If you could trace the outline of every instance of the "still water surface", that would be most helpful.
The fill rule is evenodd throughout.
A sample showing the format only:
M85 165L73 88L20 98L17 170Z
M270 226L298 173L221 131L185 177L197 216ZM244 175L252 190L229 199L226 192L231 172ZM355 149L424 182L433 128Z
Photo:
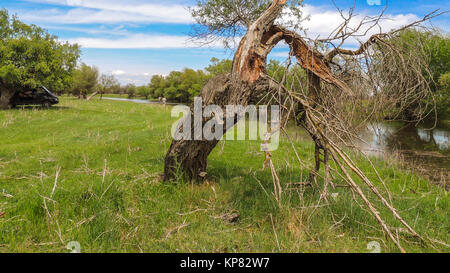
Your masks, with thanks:
M450 127L442 124L433 128L433 124L426 123L417 125L398 122L385 122L368 125L366 132L361 135L365 142L361 144L361 148L371 154L382 155L397 153L402 156L406 164L413 168L426 174L431 178L440 182L445 182L450 176L450 151L449 147L450 131Z

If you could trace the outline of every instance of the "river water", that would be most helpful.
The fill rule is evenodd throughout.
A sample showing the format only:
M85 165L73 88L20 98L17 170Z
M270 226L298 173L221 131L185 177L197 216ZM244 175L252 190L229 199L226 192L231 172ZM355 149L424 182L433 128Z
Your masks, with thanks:
M161 102L157 101L146 100L140 99L135 99L121 98L103 97L103 99L109 100L120 101L124 101L137 103L146 104L162 104ZM177 103L165 103L168 105L177 105Z
M385 122L383 123L368 124L366 132L361 135L365 142L361 144L361 148L370 154L383 156L395 154L400 155L406 166L426 176L433 181L441 183L446 186L450 177L450 151L449 147L450 131L450 126L441 124L436 126L434 124L426 123L417 125L398 122Z

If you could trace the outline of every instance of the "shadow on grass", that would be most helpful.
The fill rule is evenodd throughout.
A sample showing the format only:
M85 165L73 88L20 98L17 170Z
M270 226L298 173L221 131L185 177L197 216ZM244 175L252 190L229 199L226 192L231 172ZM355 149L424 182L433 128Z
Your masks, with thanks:
M234 207L242 216L253 217L260 219L266 218L271 213L277 213L280 209L273 193L274 189L273 180L270 169L263 170L259 167L243 166L238 166L232 163L222 164L216 162L208 166L208 177L212 180L220 185L229 195ZM303 193L305 200L315 200L319 197L316 191L310 187L301 188L288 185L307 181L309 172L297 169L283 169L277 171L283 190L283 206L293 207L300 206L301 201L298 194L299 191Z

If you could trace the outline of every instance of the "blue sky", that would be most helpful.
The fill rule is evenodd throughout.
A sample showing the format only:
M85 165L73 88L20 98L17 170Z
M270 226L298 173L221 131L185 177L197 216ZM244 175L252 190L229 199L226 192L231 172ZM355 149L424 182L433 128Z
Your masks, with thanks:
M196 1L190 0L166 0L162 1L148 0L0 0L0 8L6 8L12 13L17 14L21 20L44 27L61 39L79 43L82 47L82 61L90 65L96 65L102 73L115 75L122 83L146 84L153 74L167 74L173 70L180 70L186 67L198 69L204 68L212 57L223 58L232 58L232 51L224 49L219 43L206 47L201 47L188 41L188 35L193 22L186 8ZM383 31L399 27L415 20L436 9L450 10L450 1L436 0L390 0L385 14L388 19L382 23ZM324 37L342 21L331 0L305 0L304 12L310 16L310 20L303 23L310 37ZM344 9L352 7L356 2L356 12L359 16L372 15L379 13L386 0L335 0L337 6ZM449 32L450 14L433 20L433 25L445 31ZM286 48L277 47L270 58L281 59L286 53ZM347 47L354 47L358 44L357 40L348 42Z

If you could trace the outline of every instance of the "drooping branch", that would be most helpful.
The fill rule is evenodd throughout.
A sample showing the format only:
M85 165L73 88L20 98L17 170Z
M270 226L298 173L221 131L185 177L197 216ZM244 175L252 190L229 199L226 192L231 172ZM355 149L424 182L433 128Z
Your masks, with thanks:
M319 52L307 44L301 36L294 32L278 26L274 26L274 30L275 29L282 33L282 39L290 46L292 54L296 57L298 63L305 69L313 73L322 80L337 87L349 95L353 94L352 90L343 82L334 76L329 67L326 58Z
M372 36L356 50L351 50L339 48L336 48L332 50L327 54L325 58L327 62L331 62L334 57L338 55L344 55L355 56L363 54L370 46L374 44L381 39L381 37L388 35L386 34L377 34Z

